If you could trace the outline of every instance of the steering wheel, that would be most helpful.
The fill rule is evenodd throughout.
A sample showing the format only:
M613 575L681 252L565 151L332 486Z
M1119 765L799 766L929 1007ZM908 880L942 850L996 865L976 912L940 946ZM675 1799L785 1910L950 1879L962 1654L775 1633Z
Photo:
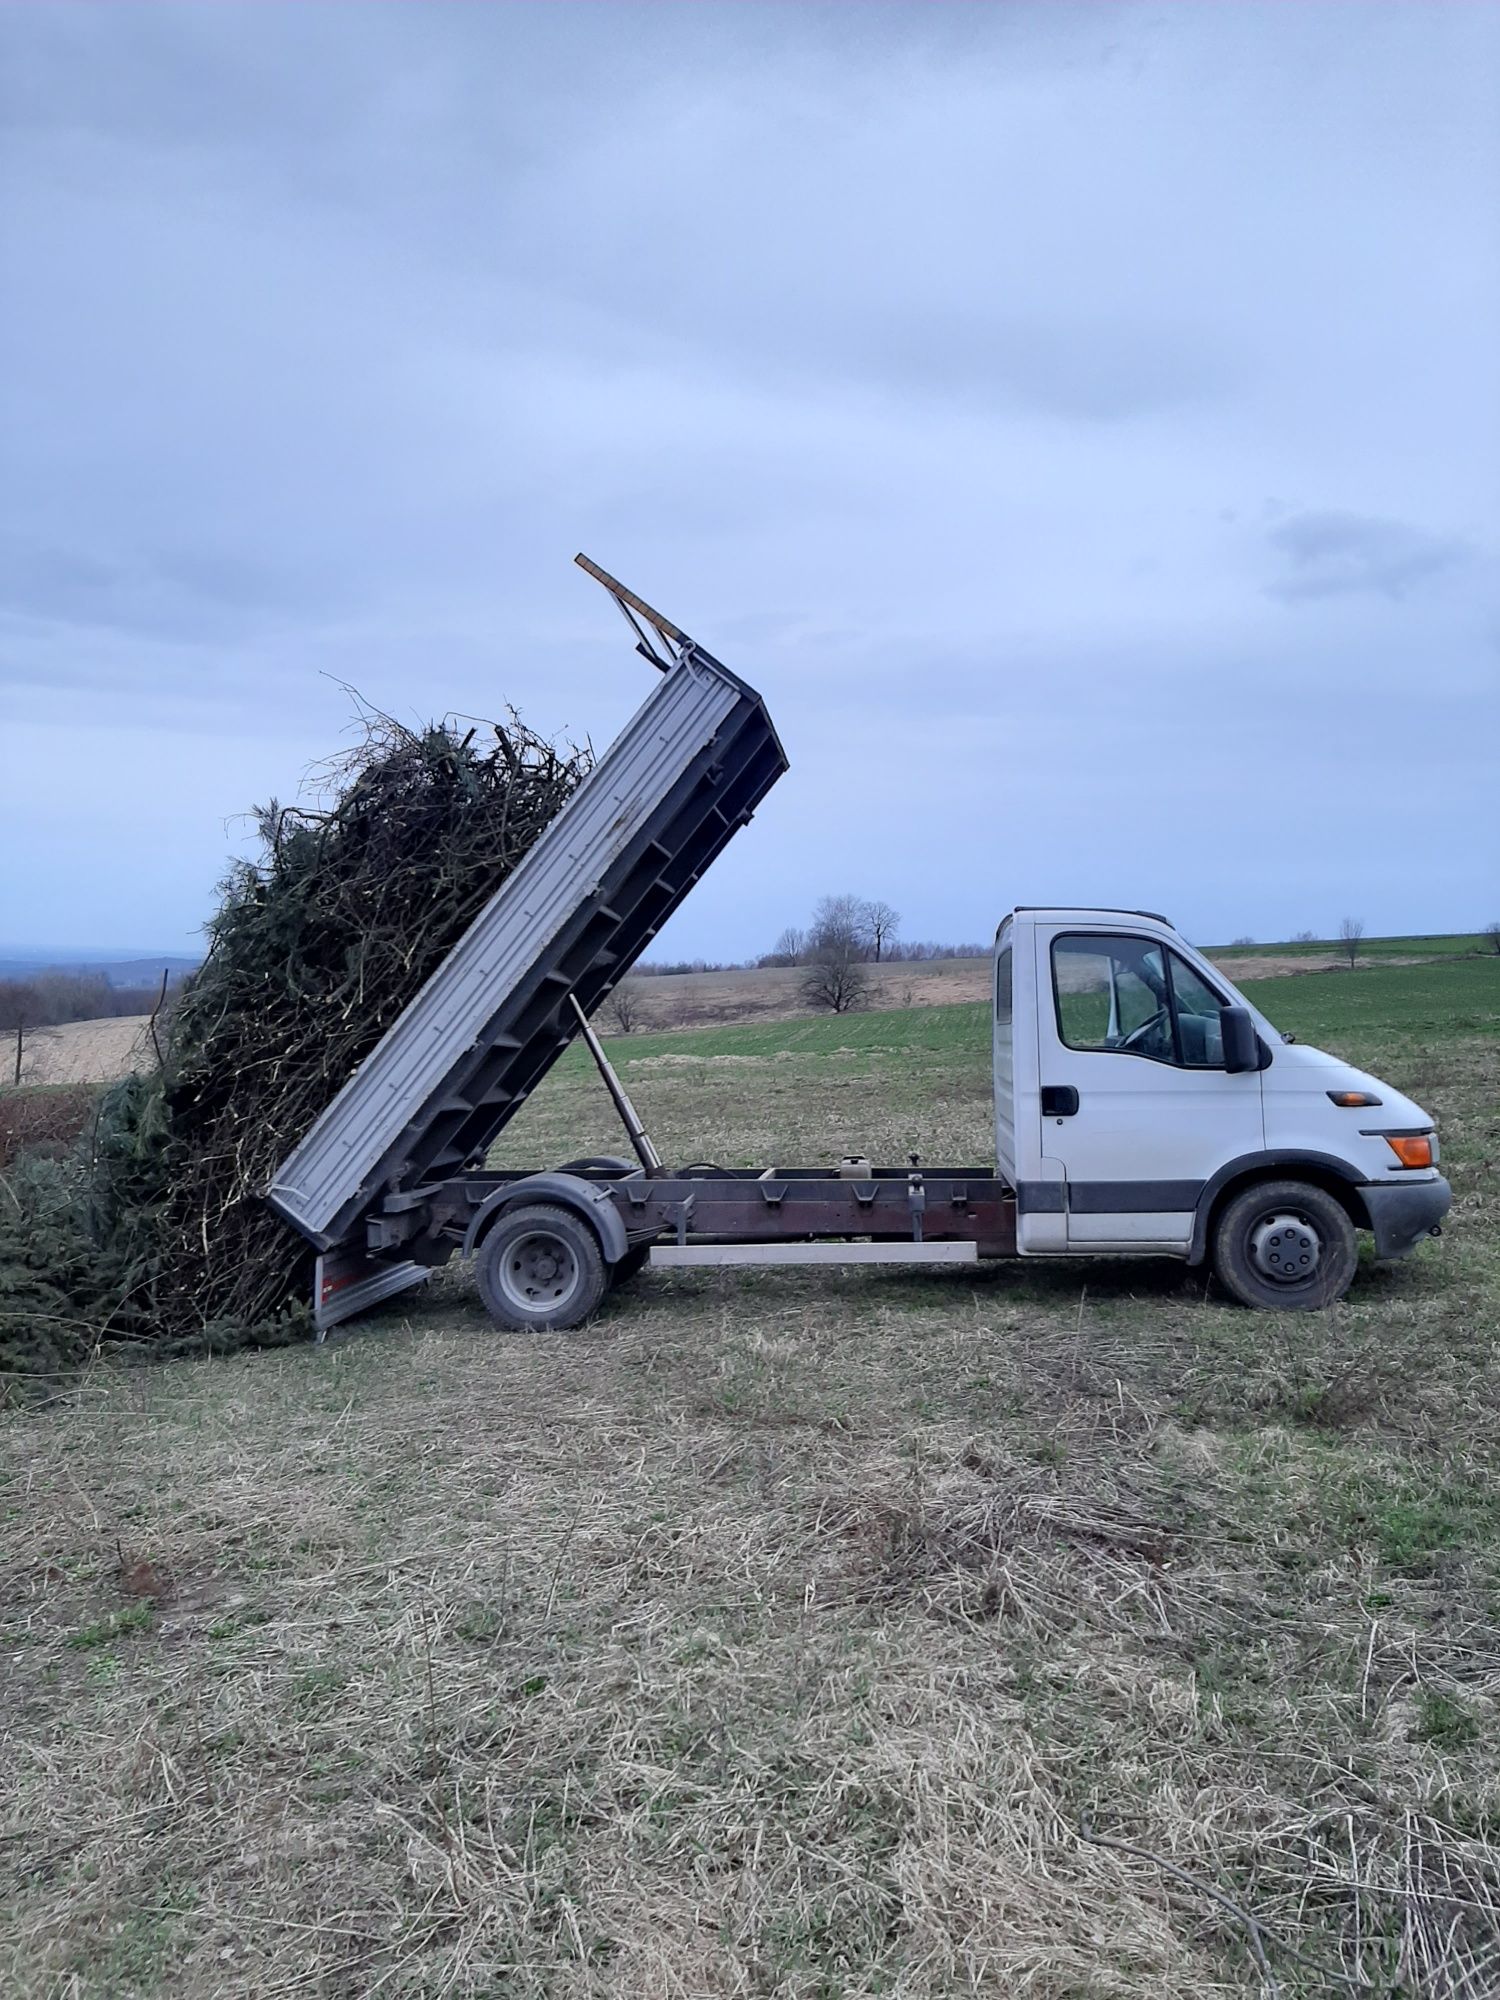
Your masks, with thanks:
M1170 1046L1170 1020L1167 1008L1160 1008L1156 1013L1120 1040L1117 1045L1121 1050L1146 1051L1153 1040L1160 1037Z

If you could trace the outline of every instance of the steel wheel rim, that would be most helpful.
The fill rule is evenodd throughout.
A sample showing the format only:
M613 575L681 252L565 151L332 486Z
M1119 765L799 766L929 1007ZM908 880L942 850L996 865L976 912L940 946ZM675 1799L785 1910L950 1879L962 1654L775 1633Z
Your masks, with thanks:
M1322 1257L1323 1243L1316 1227L1305 1213L1285 1210L1276 1210L1254 1222L1249 1233L1249 1250L1252 1263L1259 1275L1280 1286L1304 1282L1316 1274Z
M562 1237L537 1229L508 1243L498 1263L497 1276L501 1293L510 1305L528 1313L565 1307L582 1282L579 1261L571 1246Z

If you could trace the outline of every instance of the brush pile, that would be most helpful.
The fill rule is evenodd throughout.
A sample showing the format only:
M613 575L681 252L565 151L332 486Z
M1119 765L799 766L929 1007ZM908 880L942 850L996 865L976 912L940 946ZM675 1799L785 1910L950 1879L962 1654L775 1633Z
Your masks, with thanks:
M52 1357L102 1338L138 1340L164 1350L276 1340L302 1328L311 1251L260 1199L274 1169L382 1035L570 797L592 762L587 750L554 747L515 718L462 733L449 724L414 731L380 715L366 717L359 748L322 773L322 808L271 806L258 813L259 855L235 864L223 885L205 962L156 1031L160 1068L120 1084L104 1098L78 1177L78 1198L62 1226L55 1193L25 1243L26 1266L41 1278L50 1259L66 1277L67 1306L53 1321L82 1329L72 1341L47 1340ZM37 1354L39 1329L18 1325L0 1284L0 1369ZM88 1279L79 1274L79 1233L91 1244Z

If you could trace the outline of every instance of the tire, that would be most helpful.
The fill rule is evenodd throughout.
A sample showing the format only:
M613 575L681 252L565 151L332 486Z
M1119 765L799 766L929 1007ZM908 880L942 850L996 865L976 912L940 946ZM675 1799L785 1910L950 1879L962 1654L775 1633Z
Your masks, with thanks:
M628 1283L648 1264L652 1246L650 1242L629 1247L622 1258L611 1267L610 1276L611 1284L616 1287Z
M515 1329L547 1330L577 1327L597 1309L608 1287L609 1273L597 1235L584 1218L561 1206L540 1203L504 1211L484 1237L476 1254L475 1277L485 1307L500 1326Z
M1219 1215L1213 1230L1212 1261L1214 1272L1227 1291L1242 1304L1258 1310L1317 1310L1333 1303L1347 1292L1357 1267L1358 1249L1355 1227L1338 1199L1310 1183L1287 1180L1256 1183L1230 1199Z

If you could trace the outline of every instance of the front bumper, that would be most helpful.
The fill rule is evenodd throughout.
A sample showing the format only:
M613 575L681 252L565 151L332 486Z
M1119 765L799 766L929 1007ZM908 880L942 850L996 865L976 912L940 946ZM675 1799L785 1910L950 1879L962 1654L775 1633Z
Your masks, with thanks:
M1450 1208L1452 1198L1449 1183L1441 1176L1417 1182L1364 1184L1360 1190L1369 1212L1377 1258L1390 1259L1407 1256L1424 1236L1434 1232Z

